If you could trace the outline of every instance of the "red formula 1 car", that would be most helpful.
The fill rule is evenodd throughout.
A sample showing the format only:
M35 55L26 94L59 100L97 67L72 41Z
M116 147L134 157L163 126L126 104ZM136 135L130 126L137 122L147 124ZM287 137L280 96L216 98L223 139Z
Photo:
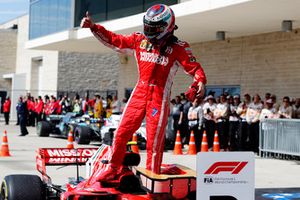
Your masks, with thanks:
M196 172L182 166L174 165L164 165L162 169L163 174L159 175L155 174L148 170L137 166L140 161L140 155L129 151L124 158L122 171L116 180L103 183L96 180L97 174L107 167L107 159L111 151L111 147L103 144L99 149L93 148L80 148L76 149L56 148L42 148L38 149L36 158L37 170L41 173L41 177L34 175L10 175L5 177L1 186L1 195L3 200L40 200L44 199L49 200L93 200L108 199L137 200L160 199L196 199ZM64 185L57 185L53 184L51 179L46 172L46 166L69 165L83 165L86 164L86 179L80 178L77 166L77 177L70 181Z

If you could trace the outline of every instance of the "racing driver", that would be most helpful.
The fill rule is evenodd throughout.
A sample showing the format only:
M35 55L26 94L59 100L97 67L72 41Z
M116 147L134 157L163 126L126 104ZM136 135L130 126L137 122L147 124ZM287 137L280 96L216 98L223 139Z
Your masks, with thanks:
M187 94L188 98L192 100L198 96L203 96L206 82L206 77L202 68L193 55L188 43L178 40L174 35L174 30L178 28L175 24L175 16L171 8L162 4L152 6L148 9L143 19L144 25L144 29L143 33L135 32L129 35L124 35L116 34L93 22L88 12L81 22L81 28L89 28L96 38L105 45L119 52L133 55L136 57L139 74L139 78L129 100L124 110L119 126L116 131L112 149L111 157L105 170L98 174L96 179L99 181L108 181L114 179L120 173L122 164L126 151L126 144L140 125L146 115L147 148L147 153L146 168L159 175L164 148L165 130L169 113L169 101L171 88L174 76L179 66L183 68L186 73L192 76L194 81Z

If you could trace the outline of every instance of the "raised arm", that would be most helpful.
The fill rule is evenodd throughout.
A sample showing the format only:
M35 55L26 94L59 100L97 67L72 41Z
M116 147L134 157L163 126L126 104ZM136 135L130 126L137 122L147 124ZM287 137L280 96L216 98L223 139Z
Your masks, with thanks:
M83 28L90 28L91 31L98 40L106 46L112 49L121 53L133 54L134 46L135 42L134 41L137 33L134 33L130 35L126 35L116 34L108 30L107 30L102 26L98 24L95 24L92 19L88 12L86 12L86 16L82 19L80 26Z

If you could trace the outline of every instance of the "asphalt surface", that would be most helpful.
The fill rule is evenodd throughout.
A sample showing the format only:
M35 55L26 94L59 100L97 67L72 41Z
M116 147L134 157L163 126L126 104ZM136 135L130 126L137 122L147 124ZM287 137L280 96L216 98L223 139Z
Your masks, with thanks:
M9 147L11 157L0 157L0 181L7 175L12 174L39 174L36 170L35 160L36 150L41 147L66 147L68 140L57 137L37 137L35 127L28 127L29 135L22 137L18 136L20 133L20 127L13 124L11 125L4 125L3 121L0 121L0 129L1 143L4 130L7 130ZM271 199L283 200L294 199L300 199L300 163L297 161L292 161L272 159L264 159L256 156L255 163L255 178L256 200ZM51 176L54 183L63 184L68 181L68 177L72 177L76 176L76 170L75 166L62 167L64 168L54 167L48 167L46 172ZM192 155L173 155L172 150L164 153L163 163L175 163L183 165L195 170L196 168L196 156ZM89 145L75 145L75 147L96 147L102 144L98 142L94 142ZM140 152L142 158L140 166L145 166L145 162L146 154L144 150ZM80 169L80 174L85 178L85 169L83 165Z

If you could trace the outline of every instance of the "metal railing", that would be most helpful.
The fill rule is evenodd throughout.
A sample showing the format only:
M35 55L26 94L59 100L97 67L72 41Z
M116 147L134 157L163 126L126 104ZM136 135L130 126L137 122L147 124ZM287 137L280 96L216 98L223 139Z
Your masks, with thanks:
M268 156L277 157L282 157L287 155L290 156L300 156L300 120L292 119L266 119L260 122L259 152L260 156L265 157L270 157Z

